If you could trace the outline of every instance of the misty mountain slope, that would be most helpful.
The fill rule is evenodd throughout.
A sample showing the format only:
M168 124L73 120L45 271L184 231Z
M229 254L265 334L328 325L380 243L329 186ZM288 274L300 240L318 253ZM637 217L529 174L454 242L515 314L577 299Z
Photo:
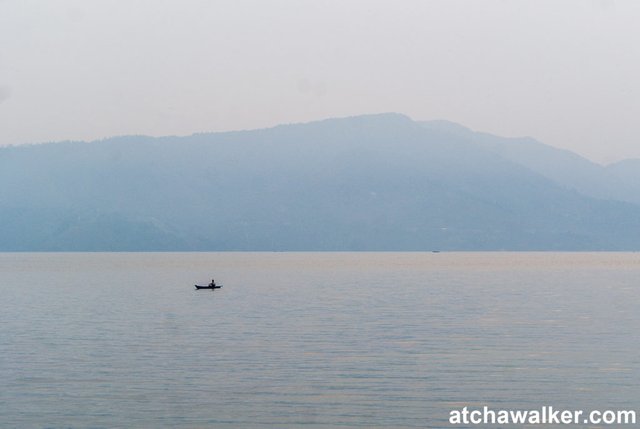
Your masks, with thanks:
M607 171L623 182L632 185L638 192L640 195L640 159L628 159L615 163L611 164L606 167Z
M625 201L640 205L640 180L633 180L631 177L616 173L615 168L605 167L590 161L572 152L552 147L530 138L504 138L485 133L474 132L460 125L446 121L426 121L420 123L427 129L440 130L466 138L483 148L491 151L511 161L521 165L563 186L577 191L586 195L602 199Z
M637 249L640 245L640 208L630 204L594 199L575 192L478 144L459 132L428 128L400 114L381 114L282 126L261 130L156 138L137 136L121 137L88 143L67 142L0 149L0 250L480 250L562 250Z

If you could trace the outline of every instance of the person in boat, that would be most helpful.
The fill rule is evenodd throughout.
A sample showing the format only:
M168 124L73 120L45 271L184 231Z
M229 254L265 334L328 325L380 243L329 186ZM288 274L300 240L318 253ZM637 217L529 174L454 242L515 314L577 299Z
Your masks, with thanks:
M211 287L215 287L216 285L215 286L215 281L212 277L211 283L208 285Z

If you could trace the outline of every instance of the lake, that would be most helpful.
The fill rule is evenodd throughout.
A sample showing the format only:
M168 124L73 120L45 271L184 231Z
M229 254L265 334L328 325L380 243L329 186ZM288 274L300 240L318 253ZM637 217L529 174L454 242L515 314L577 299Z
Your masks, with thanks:
M499 409L532 409L547 405L570 409L640 409L640 253L446 253L0 253L0 428L265 428L269 427L358 428L404 428L447 427L450 410L487 405ZM223 289L195 291L193 284L206 284L213 276Z

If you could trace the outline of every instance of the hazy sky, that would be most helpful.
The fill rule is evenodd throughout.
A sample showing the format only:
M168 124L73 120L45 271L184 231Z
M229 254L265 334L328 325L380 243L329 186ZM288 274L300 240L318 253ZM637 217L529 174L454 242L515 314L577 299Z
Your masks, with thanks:
M160 135L253 128L332 117L392 111L406 114L417 120L448 119L476 129L506 136L532 136L546 143L575 151L602 164L640 155L640 1L632 0L467 0L228 0L0 0L0 145L70 139L92 139L125 134Z

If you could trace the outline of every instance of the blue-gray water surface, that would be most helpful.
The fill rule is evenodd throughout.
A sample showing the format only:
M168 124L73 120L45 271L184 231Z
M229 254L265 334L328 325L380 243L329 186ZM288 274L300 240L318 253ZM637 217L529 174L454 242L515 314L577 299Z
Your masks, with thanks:
M287 427L344 428L406 428L447 427L450 410L487 405L497 409L532 409L546 405L570 409L640 409L640 253L437 253L138 253L0 254L0 428L248 428ZM213 275L223 289L196 291L192 285L208 282Z

